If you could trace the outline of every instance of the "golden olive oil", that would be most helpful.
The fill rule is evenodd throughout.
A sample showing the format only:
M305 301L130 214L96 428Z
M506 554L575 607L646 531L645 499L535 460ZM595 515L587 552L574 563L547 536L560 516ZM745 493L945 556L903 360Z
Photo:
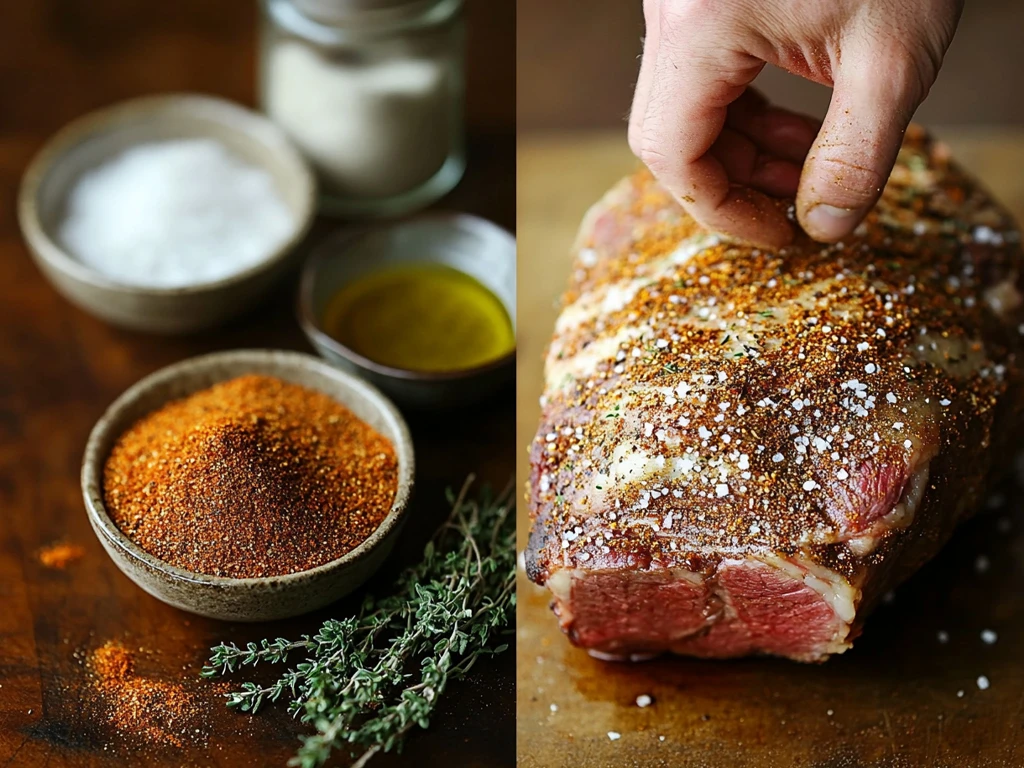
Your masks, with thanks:
M436 264L416 264L373 272L342 288L329 303L324 318L324 329L338 341L364 357L390 367L423 372L446 372L472 368L498 359L515 348L513 324L502 302L476 279L456 269Z

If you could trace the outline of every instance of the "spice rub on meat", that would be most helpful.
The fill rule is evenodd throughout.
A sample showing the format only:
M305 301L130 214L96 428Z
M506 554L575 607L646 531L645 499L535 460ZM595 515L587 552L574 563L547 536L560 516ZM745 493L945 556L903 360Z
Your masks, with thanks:
M958 523L978 509L988 486L1006 465L1022 406L1020 354L1023 338L1019 232L1010 217L949 160L945 147L912 130L879 205L849 239L828 247L803 238L780 252L760 251L701 229L645 171L621 181L587 214L577 241L572 281L547 355L541 424L531 448L530 503L533 525L526 559L529 576L553 591L555 612L571 640L597 654L624 657L668 651L712 658L764 653L817 662L848 648L879 597L936 553Z
M198 573L243 578L280 575L313 568L344 555L369 537L389 513L397 488L398 461L391 442L327 395L271 377L251 375L230 380L171 403L139 420L118 439L104 467L104 502L114 523L147 552L173 565Z

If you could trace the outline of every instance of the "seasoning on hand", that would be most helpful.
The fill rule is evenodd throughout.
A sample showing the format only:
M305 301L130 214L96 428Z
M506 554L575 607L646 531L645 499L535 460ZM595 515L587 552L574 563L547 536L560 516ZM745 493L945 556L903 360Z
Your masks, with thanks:
M374 532L390 510L397 488L397 454L388 440L329 396L270 377L251 375L226 381L169 404L139 420L118 439L104 467L104 502L114 523L144 550L170 564L197 573L242 578L282 575L321 566L351 551Z

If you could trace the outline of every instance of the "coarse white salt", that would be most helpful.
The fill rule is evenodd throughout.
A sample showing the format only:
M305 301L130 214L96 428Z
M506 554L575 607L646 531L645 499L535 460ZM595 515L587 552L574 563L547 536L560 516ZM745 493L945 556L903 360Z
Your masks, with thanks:
M956 694L958 698L962 698L963 697L965 693L963 689L959 689Z
M116 281L146 287L179 287L210 282L232 276L258 264L284 243L295 230L296 222L268 171L243 161L215 139L196 138L146 143L132 147L83 175L70 190L59 235L65 247L85 265Z
M986 676L982 675L977 678L977 687L981 690L987 690L990 686L990 681Z
M948 643L949 639L949 633L943 630L939 630L937 634L937 638L939 643L944 644Z
M645 708L649 706L654 702L651 696L643 694L636 697L636 705L641 708Z
M984 555L979 555L975 561L975 571L980 574L988 571L990 566L990 562L988 557Z
M606 733L610 741L615 741L621 739L621 734L617 732L610 731Z
M981 632L981 638L983 642L990 645L996 643L998 637L996 632L990 629L986 629Z
M553 713L557 712L559 708L557 704L551 702L550 707L550 711Z

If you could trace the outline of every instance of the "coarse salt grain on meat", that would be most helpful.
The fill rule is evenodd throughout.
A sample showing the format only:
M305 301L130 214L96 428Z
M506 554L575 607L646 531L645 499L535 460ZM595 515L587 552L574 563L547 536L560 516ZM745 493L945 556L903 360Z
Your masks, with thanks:
M1021 414L1021 254L1017 227L1003 209L950 161L946 149L912 128L879 205L858 230L841 244L825 246L803 238L779 253L757 250L700 229L645 171L619 182L586 216L576 246L578 255L546 362L542 418L531 452L530 502L533 525L525 562L531 579L551 589L555 614L573 642L602 657L636 658L667 651L711 658L768 653L815 662L847 649L882 596L937 552L959 522L978 509L1012 453L1013 427Z

